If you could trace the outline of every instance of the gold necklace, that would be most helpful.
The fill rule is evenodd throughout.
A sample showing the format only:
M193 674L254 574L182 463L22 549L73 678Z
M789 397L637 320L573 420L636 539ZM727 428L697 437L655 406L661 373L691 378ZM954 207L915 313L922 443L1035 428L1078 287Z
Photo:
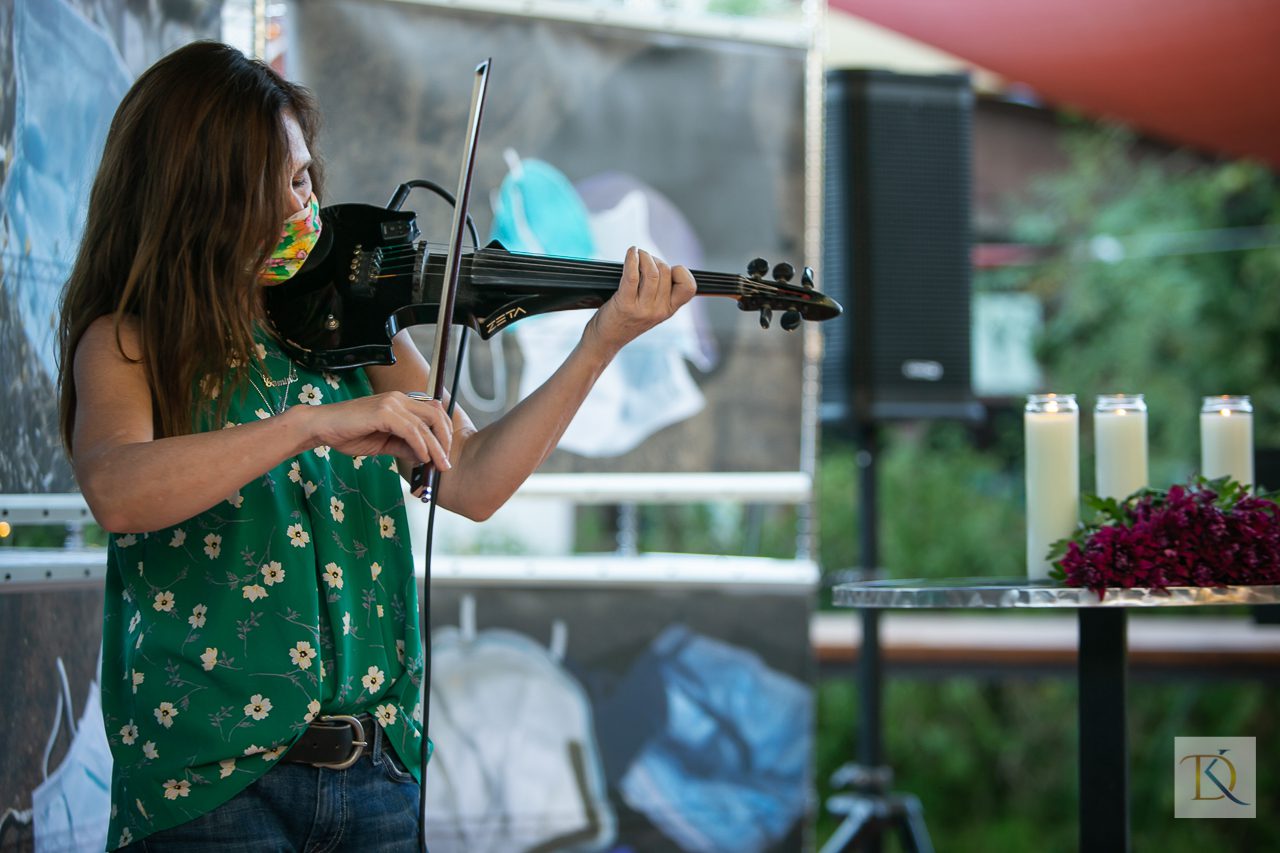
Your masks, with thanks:
M288 375L284 378L279 380L274 380L269 377L264 369L262 362L255 363L255 368L265 387L276 388L283 386L284 390L278 406L271 404L263 390L258 388L250 376L251 385L267 407L268 411L273 415L280 415L288 406L288 394L293 381L297 379L297 373L296 366L292 361L291 357L286 356L290 367Z

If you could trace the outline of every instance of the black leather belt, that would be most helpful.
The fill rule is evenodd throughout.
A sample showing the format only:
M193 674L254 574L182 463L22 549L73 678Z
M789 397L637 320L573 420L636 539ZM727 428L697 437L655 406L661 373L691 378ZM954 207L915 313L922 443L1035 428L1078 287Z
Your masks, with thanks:
M302 736L284 755L281 760L288 762L310 764L331 769L346 769L355 764L370 743L366 738L366 731L371 737L375 721L369 713L358 716L336 715L321 717L311 722Z

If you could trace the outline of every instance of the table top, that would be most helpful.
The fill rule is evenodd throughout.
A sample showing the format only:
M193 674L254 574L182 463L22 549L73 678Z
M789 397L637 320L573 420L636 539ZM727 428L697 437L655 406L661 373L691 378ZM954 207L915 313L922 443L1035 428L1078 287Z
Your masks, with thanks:
M951 578L947 579L891 579L840 584L833 588L834 605L843 607L896 609L917 608L1073 608L1096 607L1154 607L1266 604L1280 603L1280 586L1174 587L1158 591L1147 588L1109 588L1101 600L1096 593L1085 588L1065 587L1051 580L1034 581L1023 578Z

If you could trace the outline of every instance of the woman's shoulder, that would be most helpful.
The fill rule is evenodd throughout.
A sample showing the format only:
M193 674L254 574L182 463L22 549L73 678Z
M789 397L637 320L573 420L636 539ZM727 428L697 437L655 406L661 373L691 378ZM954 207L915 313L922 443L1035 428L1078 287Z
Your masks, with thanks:
M92 321L86 329L76 349L76 359L90 359L95 361L106 359L136 363L140 361L142 356L141 330L137 318L130 314L119 315L105 314Z

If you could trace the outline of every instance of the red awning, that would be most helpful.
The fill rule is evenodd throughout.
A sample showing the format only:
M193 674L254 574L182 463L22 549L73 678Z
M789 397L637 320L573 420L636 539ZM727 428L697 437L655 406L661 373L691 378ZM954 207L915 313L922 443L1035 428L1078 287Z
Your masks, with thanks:
M831 6L910 37L1031 88L1043 100L1096 117L1119 120L1152 135L1220 154L1258 158L1280 170L1280 0L830 0Z

